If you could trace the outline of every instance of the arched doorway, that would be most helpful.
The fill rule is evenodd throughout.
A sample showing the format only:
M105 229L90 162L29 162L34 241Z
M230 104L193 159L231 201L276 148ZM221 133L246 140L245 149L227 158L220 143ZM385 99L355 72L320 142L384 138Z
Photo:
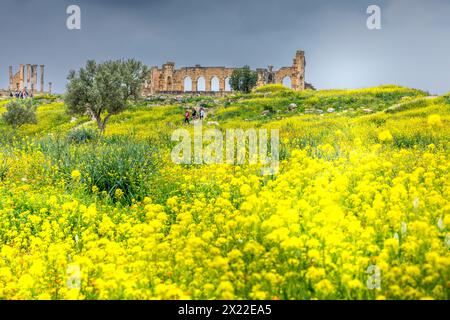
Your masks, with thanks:
M206 82L204 77L202 76L198 78L197 83L197 91L205 91L206 89Z
M213 76L211 79L211 91L218 91L220 90L219 81L218 77L217 76Z
M230 83L230 77L227 77L225 80L225 91L232 91Z
M184 91L187 92L192 91L192 79L188 76L184 78L183 87L184 87Z
M284 86L290 88L292 88L292 82L290 77L289 76L285 76L282 80L283 87Z

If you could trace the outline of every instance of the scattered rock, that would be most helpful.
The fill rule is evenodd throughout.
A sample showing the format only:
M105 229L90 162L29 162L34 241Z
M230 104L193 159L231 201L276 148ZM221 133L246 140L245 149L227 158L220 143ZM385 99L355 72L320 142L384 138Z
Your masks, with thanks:
M289 106L289 110L293 110L297 108L298 107L295 103L291 103Z
M363 109L363 112L367 114L373 113L373 110L368 108L364 108L366 109Z
M209 121L208 120L207 125L214 126L219 126L219 123L215 121Z
M319 109L315 111L317 112L315 113L322 114L323 114L323 110Z
M305 109L304 113L307 114L312 114L316 111L313 109Z
M327 111L329 113L334 113L335 111L335 109L333 108L328 108Z
M269 113L270 115L270 110L264 110L261 115L264 116L268 115Z
M76 122L77 120L77 118L76 117L72 117L70 121L70 123Z

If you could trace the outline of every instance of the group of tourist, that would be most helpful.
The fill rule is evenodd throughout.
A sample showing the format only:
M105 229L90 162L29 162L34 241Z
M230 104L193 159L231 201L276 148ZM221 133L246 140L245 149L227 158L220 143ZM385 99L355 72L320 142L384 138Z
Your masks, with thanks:
M190 124L190 119L195 120L199 119L202 120L204 119L205 115L205 110L202 106L197 112L197 109L195 108L192 109L192 115L189 109L186 109L184 119L184 123L186 124Z
M25 99L29 97L33 98L33 94L29 95L28 91L25 89L21 90L19 90L14 92L10 92L10 97L13 98Z

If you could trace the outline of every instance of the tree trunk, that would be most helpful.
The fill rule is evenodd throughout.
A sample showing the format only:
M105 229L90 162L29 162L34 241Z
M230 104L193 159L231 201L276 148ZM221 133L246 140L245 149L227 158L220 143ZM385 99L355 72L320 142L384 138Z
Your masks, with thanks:
M103 120L103 122L100 116L96 118L98 127L99 131L100 129L101 134L104 134L105 129L108 121L111 116L111 114L108 114Z

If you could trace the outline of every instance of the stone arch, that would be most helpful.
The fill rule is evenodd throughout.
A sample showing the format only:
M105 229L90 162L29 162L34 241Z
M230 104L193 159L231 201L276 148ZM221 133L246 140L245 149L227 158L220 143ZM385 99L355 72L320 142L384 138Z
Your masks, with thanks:
M192 82L192 78L190 76L186 76L183 81L183 88L185 92L188 91L193 91L192 87L193 83Z
M199 76L197 79L196 84L197 82L197 91L206 91L206 81L204 76Z
M211 77L210 81L210 85L211 91L219 91L220 89L220 82L218 77L214 75L214 76Z
M283 86L290 88L292 88L292 80L290 76L286 76L282 78L282 82Z
M230 83L230 76L227 76L225 79L225 91L232 91Z

